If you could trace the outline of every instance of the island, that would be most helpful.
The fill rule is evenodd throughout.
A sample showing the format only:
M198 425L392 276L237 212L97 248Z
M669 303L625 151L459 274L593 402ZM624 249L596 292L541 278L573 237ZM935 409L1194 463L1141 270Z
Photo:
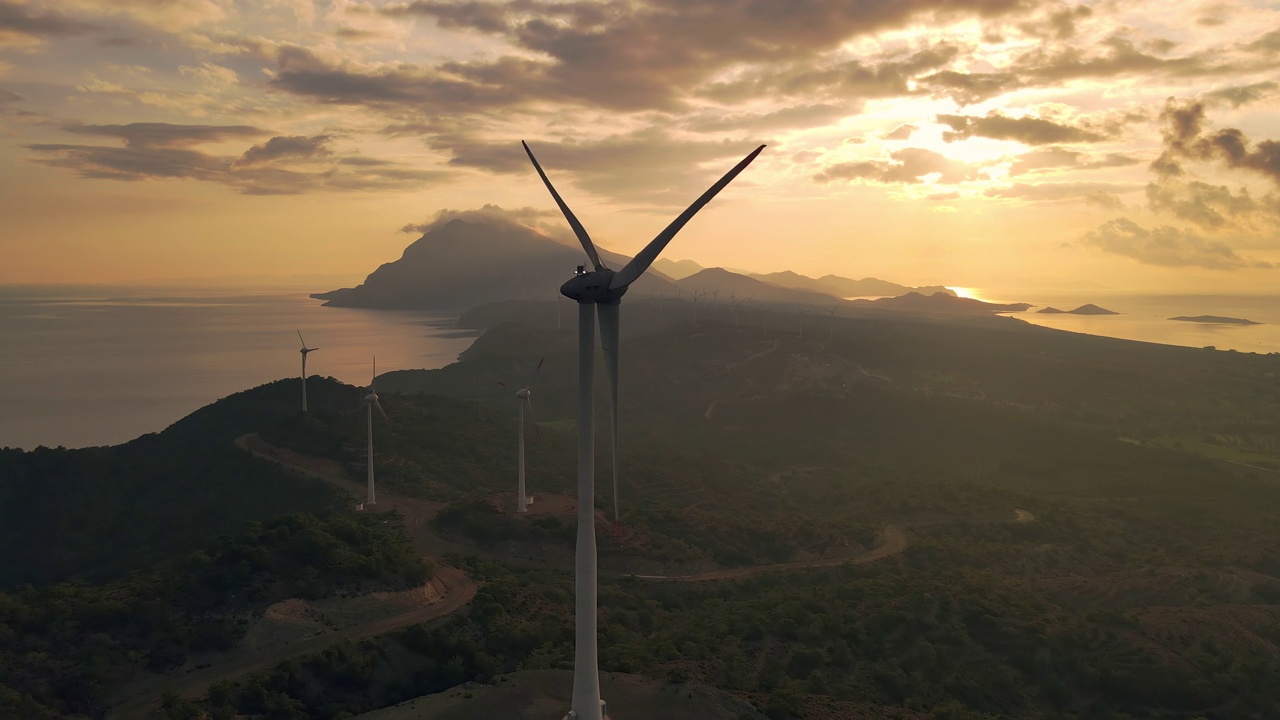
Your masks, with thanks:
M1172 320L1189 322L1218 324L1241 325L1257 325L1262 323L1246 319L1218 316L1203 315L1194 317L1186 316L1181 316L1170 318Z
M1072 310L1066 311L1051 307L1047 307L1038 311L1039 314L1062 314L1085 315L1117 315L1117 312L1091 304L1084 304Z

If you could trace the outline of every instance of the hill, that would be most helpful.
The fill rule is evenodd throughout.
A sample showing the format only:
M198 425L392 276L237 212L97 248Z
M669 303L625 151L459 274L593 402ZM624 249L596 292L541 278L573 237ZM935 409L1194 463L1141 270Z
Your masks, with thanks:
M930 286L910 287L870 277L857 280L829 274L816 279L788 271L754 275L750 276L776 286L813 291L842 298L881 296L893 297L910 292L915 292L925 295L932 295L939 292L954 295L954 291L942 286Z
M408 246L398 260L379 266L361 285L312 295L329 305L354 307L449 310L462 310L482 303L514 299L557 298L560 285L571 277L575 267L587 261L580 247L566 246L519 223L493 218L482 220L455 219L437 224ZM674 286L659 273L646 273L633 285L632 293L674 292ZM615 269L623 267L629 258L598 248L602 261Z
M706 299L728 304L731 294L741 302L751 297L753 303L764 303L813 305L830 307L843 301L826 293L775 286L752 277L719 268L709 268L677 281L676 285L688 296L695 292L716 294Z
M706 268L691 260L681 260L677 261L664 258L658 258L650 268L659 271L668 277L674 280L679 280L699 272Z
M1032 306L1026 303L1012 303L1006 304L990 303L970 298L961 298L949 293L938 292L928 296L915 292L910 292L902 296L880 298L873 300L859 299L851 302L858 307L918 314L965 315L989 315L1001 313L1022 312Z
M1085 304L1071 310L1066 311L1051 307L1046 307L1036 312L1046 314L1063 314L1086 315L1117 315L1118 313L1101 307L1094 304Z

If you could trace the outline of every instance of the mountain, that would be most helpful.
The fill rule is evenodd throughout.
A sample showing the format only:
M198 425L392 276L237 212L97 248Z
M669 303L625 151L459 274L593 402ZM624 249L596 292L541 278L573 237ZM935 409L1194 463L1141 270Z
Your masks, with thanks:
M1093 304L1084 304L1072 310L1065 311L1052 307L1047 307L1036 312L1042 314L1063 314L1086 315L1117 315L1118 313L1098 306Z
M655 261L651 267L656 270L675 280L679 280L694 274L704 269L700 264L690 260L681 260L677 261L664 258L660 258Z
M717 301L726 302L731 294L741 301L750 298L755 302L818 305L828 306L840 302L839 298L823 293L800 289L782 287L764 282L756 278L728 271L722 268L709 268L677 281L675 285L688 294L695 292L718 293Z
M972 315L987 315L1012 312L1023 312L1032 306L1027 303L1015 303L1005 304L989 303L970 298L962 298L942 292L938 292L928 296L915 292L910 292L902 296L881 298L874 300L853 300L854 304L859 307L925 314Z
M932 286L910 287L870 277L857 280L831 274L815 279L790 271L783 271L766 274L752 274L753 278L782 287L808 290L843 298L873 296L898 296L910 292L917 292L927 296L940 292L955 296L954 291L942 286Z
M333 306L458 311L484 303L513 299L555 299L560 286L585 259L582 249L559 243L526 226L498 219L474 220L455 219L435 226L406 248L399 260L379 266L360 286L311 295ZM633 285L632 292L645 293L675 292L674 286L660 274L646 273ZM630 258L598 248L603 263L620 270Z

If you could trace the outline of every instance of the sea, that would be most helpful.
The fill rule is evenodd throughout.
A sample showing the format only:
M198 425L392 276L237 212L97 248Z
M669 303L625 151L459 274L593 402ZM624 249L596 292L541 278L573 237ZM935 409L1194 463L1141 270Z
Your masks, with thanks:
M319 348L307 357L307 375L331 376L349 384L368 386L376 354L378 373L407 368L439 368L451 363L473 342L477 332L455 328L456 316L425 312L324 307L303 289L112 286L0 286L0 447L32 449L38 446L75 448L123 443L148 432L157 432L199 408L225 396L281 378L299 376L301 369L299 330L309 346Z
M1280 351L1280 295L1238 294L1133 294L1114 291L1055 293L1024 292L1014 293L974 288L953 288L960 294L990 302L1025 302L1034 304L1028 311L1008 314L1030 323L1067 331L1163 344L1267 354ZM1116 315L1043 314L1038 311L1048 307L1069 311L1087 303L1113 311ZM1243 325L1177 321L1170 318L1212 316L1252 320L1260 325Z
M376 354L378 372L414 368L438 368L453 362L475 339L475 331L457 329L455 316L424 312L324 307L300 288L113 286L0 286L0 447L82 447L117 444L163 428L197 409L226 395L301 372L298 331L316 351L308 356L307 372L367 386ZM995 302L1032 302L1037 306L1014 317L1062 330L1168 344L1263 353L1280 352L1280 295L1142 295L1111 292L1009 294L978 288L954 288L961 294ZM1068 310L1089 302L1121 313L1113 316L1043 315L1033 311L1047 305ZM1247 318L1264 324L1250 326L1214 325L1169 320L1178 315L1212 315Z

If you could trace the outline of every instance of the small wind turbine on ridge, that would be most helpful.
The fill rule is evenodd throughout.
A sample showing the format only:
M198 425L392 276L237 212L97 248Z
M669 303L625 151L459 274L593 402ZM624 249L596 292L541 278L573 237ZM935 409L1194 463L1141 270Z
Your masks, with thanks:
M379 399L374 388L374 382L376 378L376 355L373 359L373 375L366 394L361 401L365 406L367 418L367 493L366 506L376 505L374 465L373 436L373 417L372 412L375 405L384 419L390 420L380 404Z
M296 330L301 342L301 347L300 351L302 360L302 369L301 373L302 387L302 410L304 413L308 411L306 381L306 367L307 355L311 352L318 350L320 348L308 348L305 343L301 335L300 330Z
M618 449L618 383L620 320L620 301L630 285L642 275L685 224L752 162L765 147L761 145L736 165L673 221L618 272L605 267L587 232L553 186L526 143L522 143L528 157L583 247L593 269L579 266L574 276L562 285L560 293L579 303L579 417L577 521L575 559L575 658L570 720L601 720L606 713L600 696L597 635L597 556L594 509L594 404L593 390L596 317L598 308L601 342L610 383L615 519L617 515Z
M536 433L538 432L531 402L531 389L545 358L541 358L539 362L526 385L515 392L519 407L518 462L518 485L516 503L516 510L520 513L527 512L528 501L526 492L525 473L525 443L524 420L526 406ZM499 385L506 387L506 383L499 381Z

